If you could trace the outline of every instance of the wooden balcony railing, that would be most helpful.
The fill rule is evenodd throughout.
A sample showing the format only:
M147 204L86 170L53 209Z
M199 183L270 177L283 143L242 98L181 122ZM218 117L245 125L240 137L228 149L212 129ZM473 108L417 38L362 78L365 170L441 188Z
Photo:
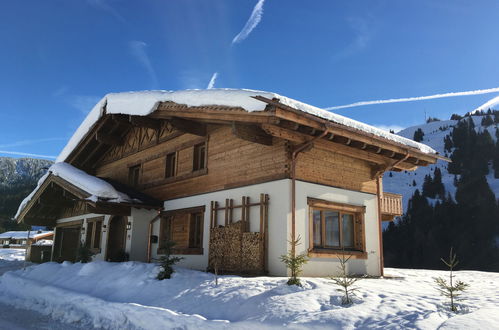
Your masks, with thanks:
M381 205L382 221L392 221L395 216L401 216L403 213L402 199L402 195L398 194L384 192L381 201Z

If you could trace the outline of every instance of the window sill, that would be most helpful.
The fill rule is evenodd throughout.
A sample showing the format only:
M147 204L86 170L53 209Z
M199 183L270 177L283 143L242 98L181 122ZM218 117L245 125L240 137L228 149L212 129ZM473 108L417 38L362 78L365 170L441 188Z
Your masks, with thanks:
M342 255L345 255L346 257L350 257L353 259L367 259L367 252L361 251L355 251L328 249L313 249L308 251L308 256L311 258L341 258Z
M172 250L172 254L177 255L203 255L204 253L203 248L173 248ZM158 249L157 252L157 254L165 254L165 250L163 249Z

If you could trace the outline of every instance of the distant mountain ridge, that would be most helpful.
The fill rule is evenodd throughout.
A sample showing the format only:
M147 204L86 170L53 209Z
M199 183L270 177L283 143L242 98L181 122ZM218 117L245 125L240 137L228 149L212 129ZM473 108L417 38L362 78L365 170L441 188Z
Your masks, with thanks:
M26 158L20 158L18 159L6 157L0 157L0 186L9 186L18 184L24 182L33 182L33 180L37 181L53 163L52 161L40 159Z
M54 162L42 159L24 158L17 159L6 157L0 157L0 220L9 221L0 224L0 232L9 228L16 229L11 227L10 220L14 215L20 203L35 187L39 179Z

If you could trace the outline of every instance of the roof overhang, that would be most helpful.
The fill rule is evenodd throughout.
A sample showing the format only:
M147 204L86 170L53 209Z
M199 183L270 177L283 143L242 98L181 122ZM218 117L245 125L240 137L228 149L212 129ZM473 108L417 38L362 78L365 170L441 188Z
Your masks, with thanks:
M161 209L162 207L159 202L146 204L141 203L119 202L101 200L89 199L92 195L88 192L76 186L67 180L52 174L49 174L42 183L38 186L33 195L19 213L16 220L30 225L54 226L65 210L77 208L82 214L91 213L130 216L132 208Z

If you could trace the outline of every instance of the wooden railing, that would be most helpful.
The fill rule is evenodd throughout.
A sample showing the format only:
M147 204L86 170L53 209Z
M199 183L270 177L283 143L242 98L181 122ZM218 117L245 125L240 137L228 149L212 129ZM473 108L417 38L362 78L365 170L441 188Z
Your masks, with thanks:
M396 216L401 216L403 213L402 199L402 195L398 194L384 192L381 201L381 209L382 217L384 221L391 221Z

